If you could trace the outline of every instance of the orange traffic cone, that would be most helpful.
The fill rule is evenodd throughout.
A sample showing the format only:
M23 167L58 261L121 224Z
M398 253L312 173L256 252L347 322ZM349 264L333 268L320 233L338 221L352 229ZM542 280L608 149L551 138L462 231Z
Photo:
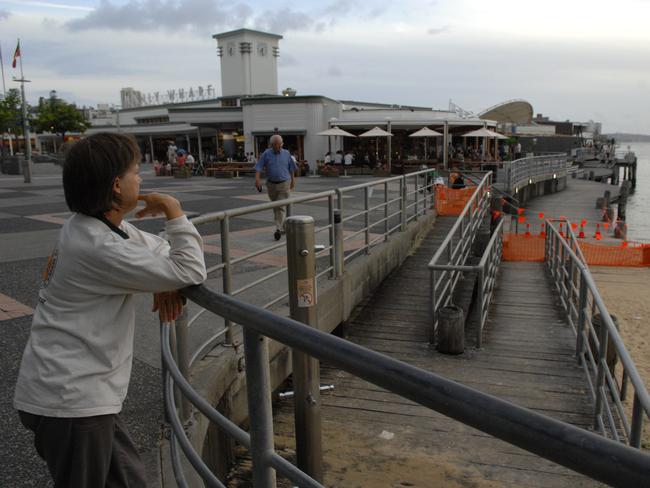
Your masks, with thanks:
M543 223L542 222L541 227L540 237L545 237L546 235L545 228L545 224Z
M527 226L525 234L525 237L531 237L530 228L530 223L526 224Z
M584 228L584 224L583 223L580 227L580 229L579 233L578 238L585 238Z
M601 240L602 238L602 236L600 230L600 224L596 224L596 231L594 235L594 238L597 240Z
M563 229L563 223L560 223L559 230L559 232L560 236L564 238L565 236Z

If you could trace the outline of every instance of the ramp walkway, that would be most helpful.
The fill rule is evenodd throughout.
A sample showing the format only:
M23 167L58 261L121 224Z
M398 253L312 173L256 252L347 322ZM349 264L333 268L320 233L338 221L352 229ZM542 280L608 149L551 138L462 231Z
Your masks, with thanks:
M248 431L243 430L200 398L175 364L171 348L171 326L162 324L163 361L167 369L165 399L172 426L171 448L177 474L175 438L200 476L212 486L223 487L190 444L179 418L171 385L176 384L188 401L248 453L239 457L233 472L220 474L233 486L274 487L279 486L319 487L332 486L600 486L595 480L617 486L640 486L648 479L649 457L639 450L644 416L650 413L650 397L594 284L569 222L545 220L544 262L501 263L504 219L493 220L489 241L481 251L487 221L491 174L486 174L472 193L435 192L436 211L461 210L457 218L437 218L433 228L399 266L376 282L361 280L352 287L338 287L336 297L321 291L320 309L324 316L364 285L369 293L343 321L344 340L320 330L322 323L314 321L315 307L302 311L300 304L311 303L317 271L314 220L308 216L291 219L287 236L287 257L293 259L289 272L291 320L202 286L183 290L184 295L209 311L243 327L244 359L236 365L245 373L248 407ZM406 209L413 208L412 220L427 209L427 178L416 175L413 204L408 204L409 188L400 180L400 199L391 198L386 180L382 205L372 205L370 187L364 186L364 210L346 218L334 210L333 224L322 229L334 229L332 266L319 272L342 280L373 274L372 270L342 271L341 262L364 250L371 260L390 248L373 248L373 243L388 239L393 217L401 216L401 230L409 219ZM431 344L448 329L450 305L468 296L468 284L474 306L464 311L475 329L475 343L466 339L464 354L442 355ZM292 361L294 400L279 394L272 409L269 356L277 351L267 338L289 347L292 355L278 354L274 368ZM365 245L344 256L341 224L361 215L366 224L351 235L365 233ZM371 214L375 210L382 212L385 235L370 237ZM617 373L609 362L610 349L622 363ZM400 211L391 215L388 205L401 200ZM192 411L182 406L181 415L188 419ZM306 259L299 268L296 255Z
M574 336L559 312L555 295L547 280L542 263L503 263L484 334L483 349L468 348L464 354L455 356L438 353L428 342L430 325L427 263L449 230L450 222L444 221L436 224L416 252L382 284L345 327L345 337L355 343L519 405L583 428L590 426L591 405L586 390L586 380L574 357ZM600 485L592 480L395 395L349 374L322 364L322 384L332 384L335 388L322 396L324 462L328 465L325 486L498 486L591 487ZM293 401L280 402L275 418L277 449L293 449Z

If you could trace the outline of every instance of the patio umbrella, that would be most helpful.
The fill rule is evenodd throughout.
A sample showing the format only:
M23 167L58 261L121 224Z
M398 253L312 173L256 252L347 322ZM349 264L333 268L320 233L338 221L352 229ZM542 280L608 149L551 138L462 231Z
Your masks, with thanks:
M495 139L508 139L508 137L504 135L494 131L490 130L488 130L492 135Z
M507 137L501 135L484 127L483 128L471 131L463 135L463 137L475 137L488 138L503 139L507 139ZM482 160L485 160L485 155L486 145L487 144L483 143L482 148Z
M379 137L389 137L393 136L393 134L380 128L376 126L374 128L359 135L358 137L365 137L363 138L375 137L377 138L376 143L376 157L378 161L378 143Z
M481 129L474 130L469 132L465 134L463 134L463 137L490 137L490 138L494 137L495 133L485 128L481 128Z
M355 135L341 129L337 126L335 126L331 128L317 133L316 135L325 136L331 136L352 137L356 137Z
M331 128L317 133L316 135L323 136L327 136L329 141L329 137L333 136L336 137L356 137L355 135L348 132L339 128L337 125ZM331 142L329 145L331 146Z
M427 151L427 138L430 137L442 136L444 135L427 127L423 127L423 128L409 135L409 137L425 137L425 159L427 159L428 152Z

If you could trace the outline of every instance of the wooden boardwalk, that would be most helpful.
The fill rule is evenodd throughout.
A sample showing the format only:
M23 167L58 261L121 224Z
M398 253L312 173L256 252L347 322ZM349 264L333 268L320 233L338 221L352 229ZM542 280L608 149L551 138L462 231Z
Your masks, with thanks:
M390 276L356 313L346 327L346 337L356 343L536 411L582 427L590 425L590 407L585 378L573 359L574 335L559 314L555 296L546 278L542 263L503 263L481 350L470 348L461 356L441 355L428 345L428 272L426 265L449 229L449 223L440 222L402 267ZM395 395L344 372L321 364L322 384L335 384L335 390L322 395L323 443L327 486L346 487L497 487L584 487L601 486L596 482ZM275 424L277 449L292 458L294 446L292 400L276 404Z

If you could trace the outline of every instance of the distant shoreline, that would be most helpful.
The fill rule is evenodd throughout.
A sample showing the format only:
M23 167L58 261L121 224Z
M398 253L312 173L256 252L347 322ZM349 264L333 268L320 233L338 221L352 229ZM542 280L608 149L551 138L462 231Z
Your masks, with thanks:
M614 138L616 142L650 142L650 135L642 134L617 133L616 133L611 134L604 134L602 135L608 139Z

